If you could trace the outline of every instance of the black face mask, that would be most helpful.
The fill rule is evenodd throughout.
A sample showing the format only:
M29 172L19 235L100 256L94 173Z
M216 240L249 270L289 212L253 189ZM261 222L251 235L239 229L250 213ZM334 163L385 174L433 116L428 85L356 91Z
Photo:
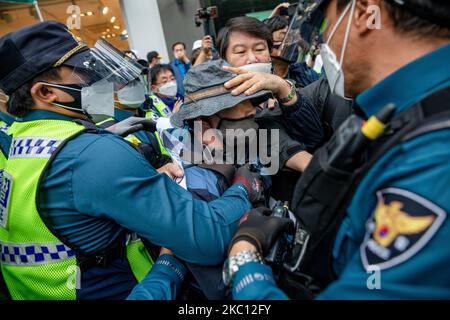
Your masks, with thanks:
M224 154L228 163L233 160L233 164L241 165L247 163L257 163L258 141L258 131L259 127L252 116L241 119L221 119L218 129L222 132L224 145ZM227 136L226 131L228 129L237 130L241 129L245 135L239 136L238 133ZM254 151L250 153L251 150Z
M254 130L260 129L258 125L255 121L255 117L254 115L239 119L237 119L221 118L218 128L224 135L226 129L241 129L245 131L249 129L256 129Z
M81 111L82 113L82 93L81 91L83 87L78 84L57 84L45 82L41 82L51 87L57 88L58 89L66 93L71 96L74 100L71 102L63 102L55 101L54 104L65 108L74 111Z

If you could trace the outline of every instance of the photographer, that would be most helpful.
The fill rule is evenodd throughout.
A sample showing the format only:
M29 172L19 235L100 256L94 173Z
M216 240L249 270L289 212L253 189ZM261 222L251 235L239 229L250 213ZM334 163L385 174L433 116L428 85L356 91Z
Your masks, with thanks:
M280 16L287 19L289 18L289 16L284 14L288 9L290 7L290 3L289 2L285 2L280 4L276 7L274 9L269 17L269 19L274 17L276 16Z
M287 54L285 42L288 42L289 33L288 22L284 17L276 16L263 21L272 33L273 43L273 47L271 51L271 56L275 74L283 78L286 78L294 81L297 87L304 87L319 79L319 75L303 61L298 62L299 52L297 48L291 53L292 51Z
M197 40L200 41L202 45L198 48L193 48L191 61L193 66L195 66L214 59L213 46L213 41L211 36L209 35L205 35L202 40ZM196 41L193 46L198 42Z

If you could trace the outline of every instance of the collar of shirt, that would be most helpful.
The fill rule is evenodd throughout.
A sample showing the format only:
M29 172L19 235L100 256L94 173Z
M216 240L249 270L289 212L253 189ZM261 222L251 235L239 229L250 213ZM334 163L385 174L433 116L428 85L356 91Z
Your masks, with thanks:
M368 118L377 112L388 103L394 103L397 108L396 113L398 114L430 94L446 87L450 85L450 63L447 62L450 55L450 43L404 66L374 86L367 90L357 97L356 101L358 105Z
M7 125L11 125L15 120L15 118L5 113L1 112L0 113L0 121L2 121L6 123Z
M177 97L176 95L175 99L167 98L159 96L159 97L164 104L172 111L176 101Z
M47 119L52 120L59 120L74 121L75 119L61 114L46 110L32 110L23 117L21 118L17 118L16 121L23 122L39 120Z
M179 66L180 65L184 65L186 64L182 61L178 59L173 60L175 61L175 65Z

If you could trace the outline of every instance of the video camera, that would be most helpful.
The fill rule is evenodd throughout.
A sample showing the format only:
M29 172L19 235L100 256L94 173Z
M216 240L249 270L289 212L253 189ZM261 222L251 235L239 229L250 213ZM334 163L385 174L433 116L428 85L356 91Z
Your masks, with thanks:
M204 22L208 22L210 20L209 19L218 17L218 7L216 6L212 6L210 7L205 7L197 9L197 12L194 17L195 25L199 28Z
M296 4L289 4L291 5L287 8L280 8L279 13L280 16L286 16L290 17L287 19L291 20L295 13L298 6L297 2Z

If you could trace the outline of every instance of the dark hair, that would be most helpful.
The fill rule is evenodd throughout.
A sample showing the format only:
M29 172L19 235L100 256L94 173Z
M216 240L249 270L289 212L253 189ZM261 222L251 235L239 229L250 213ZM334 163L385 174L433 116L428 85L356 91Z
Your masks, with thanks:
M157 58L159 56L158 52L154 51L152 51L147 54L147 59L148 63L152 63L151 62L153 58Z
M157 77L161 72L165 71L169 71L173 73L175 76L175 74L171 66L167 64L158 64L151 68L150 70L150 74L149 78L151 82L151 86L152 85L156 84L157 78Z
M386 0L384 3L387 11L395 27L399 32L406 33L422 37L427 37L450 38L450 4L448 0L409 0L404 2L404 5L400 5L393 0ZM350 0L338 0L338 10L343 10Z
M127 55L131 55L132 57L132 59L137 60L138 58L137 56L133 51L129 50L126 50L122 52Z
M289 26L287 19L283 17L279 16L274 16L274 17L267 19L263 21L266 26L267 26L271 33L281 30Z
M225 58L225 55L229 45L229 37L232 32L241 32L255 37L266 41L268 45L269 51L272 49L273 43L272 39L272 35L270 31L264 23L255 18L245 16L229 19L223 28L219 32L216 43L221 58Z
M30 92L31 88L36 82L40 81L44 81L59 80L60 78L58 68L52 68L45 71L36 77L34 79L18 88L9 98L7 105L7 109L8 113L14 116L18 117L22 117L32 110L34 106L34 101L32 97Z
M183 45L183 48L186 49L186 47L185 43L181 42L175 42L172 46L172 51L174 51L175 47L176 46L180 44Z
M191 54L191 64L194 65L201 52L202 48L198 48L194 50L193 50Z

